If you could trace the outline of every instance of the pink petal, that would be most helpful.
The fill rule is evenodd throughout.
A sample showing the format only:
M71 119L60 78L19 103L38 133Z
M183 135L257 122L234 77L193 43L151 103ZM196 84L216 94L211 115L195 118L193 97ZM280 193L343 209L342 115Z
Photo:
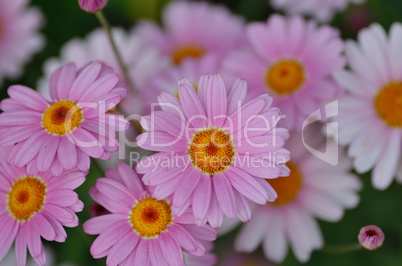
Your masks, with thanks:
M21 167L25 165L29 162L38 154L44 143L46 143L49 138L50 138L50 134L46 133L47 132L40 131L35 134L25 141L24 143L18 151L15 158L15 165Z
M31 219L30 222L39 234L45 239L49 241L55 240L56 234L53 228L47 219L40 213L36 213Z
M110 180L106 178L99 178L96 183L96 187L99 191L100 192L116 201L120 202L129 208L133 205L136 200L129 192L125 186L124 186L120 183L113 180Z
M66 207L70 206L74 204L79 200L78 197L77 193L71 190L57 190L55 191L51 191L46 194L46 202L50 203L51 204L56 205L60 207Z
M169 265L184 265L183 256L183 255L182 251L180 247L168 234L164 233L162 233L159 237L162 248L162 250L164 257Z
M0 125L3 126L9 126L20 125L22 126L36 124L40 124L42 114L38 112L34 111L15 111L13 112L5 112L0 114Z
M47 214L51 215L57 219L60 223L66 226L71 225L69 224L74 224L77 219L76 215L70 210L54 205L45 203L46 209L45 207L43 211Z
M90 159L88 155L87 155L83 152L81 150L77 150L77 165L78 169L85 172L89 170L90 164Z
M228 169L227 174L230 178L230 181L232 185L236 190L247 198L259 204L265 204L268 199L268 194L255 179L255 178L251 176L243 171L239 169Z
M194 191L192 199L192 206L194 215L196 219L196 223L199 227L200 226L202 225L207 213L210 203L212 187L211 182L211 177L206 175L201 175L201 178L197 186Z
M216 193L213 185L211 195L210 206L207 215L207 219L209 223L213 228L217 228L221 226L223 222L223 218L224 218L223 212L219 204Z
M209 120L214 127L222 127L226 119L226 118L219 117L227 114L227 98L226 89L223 80L219 74L211 75L205 92L206 94L206 98L207 112Z
M0 261L2 260L7 253L11 246L17 234L19 227L19 223L17 222L13 219L7 213L0 217L3 222L2 221L2 225L0 228L0 235L2 236L0 239Z
M104 152L103 148L99 142L92 134L85 130L81 128L76 128L73 133L74 138L74 142L77 147L86 154L91 157L97 158L101 157Z
M139 198L140 194L144 191L144 188L142 183L135 171L126 164L124 163L119 163L118 166L118 171L124 183L127 187L129 191L133 194L135 198Z
M195 90L193 85L186 79L182 78L179 82L179 87L178 89L180 101L184 114L189 121L194 127L198 128L202 128L207 126L206 115L202 106L198 98Z
M43 113L49 104L40 94L33 90L27 87L19 85L14 85L9 87L8 92L11 98L15 100L29 108Z
M164 265L166 262L166 260L162 251L162 248L160 244L159 239L150 239L149 242L149 255L152 265Z
M71 99L78 100L79 98L86 89L95 81L99 74L102 67L102 63L98 62L94 62L84 68L75 80L69 92L69 96L67 98Z
M60 68L60 73L57 80L57 87L56 85L57 97L59 99L65 99L69 98L69 92L76 78L76 66L74 63L70 63Z
M37 258L40 256L41 252L42 245L41 240L39 233L34 229L32 224L31 223L27 223L27 232L29 232L27 236L27 242L29 251L33 258Z
M185 224L183 225L182 225L187 231L197 239L200 240L208 241L212 241L216 240L217 236L217 231L208 225L202 226L197 226L193 224Z
M83 224L83 228L85 232L86 233L92 235L100 234L106 230L108 228L121 221L123 221L127 219L127 215L119 214L108 214L96 217L90 219Z
M147 240L140 240L137 246L137 249L135 253L135 259L133 264L131 265L150 265L152 264L148 263L149 259L149 241Z
M236 200L237 210L237 215L239 219L243 222L246 222L250 220L251 218L251 210L247 198L242 195L237 191L234 191Z
M62 189L69 190L69 189L73 190L80 186L85 180L85 173L81 172L65 172L67 173L63 173L63 175L59 177L53 177L47 182L48 186L52 188L52 190L57 190Z
M164 132L156 132L152 131L154 132L143 133L137 137L137 145L144 149L155 151L185 151L188 149L188 145L187 141L180 138L176 136L173 136Z
M30 126L8 126L0 129L0 145L3 146L13 145L14 144L24 140L28 138L38 132L44 130L39 126L40 125L36 126L28 125Z
M103 253L115 244L127 234L132 230L129 225L128 220L124 221L119 222L108 228L97 237L93 243L90 250L91 253L94 258L100 258L102 253Z
M48 221L52 226L54 230L56 235L54 239L54 241L60 242L64 242L66 240L67 236L67 234L60 222L55 218L51 215L46 212L42 212L42 214Z
M224 214L231 219L235 218L236 216L236 202L231 184L228 179L227 175L223 173L221 173L213 176L213 183L218 202L221 207Z
M246 96L247 90L247 82L243 79L239 79L234 82L232 87L229 93L227 102L228 102L227 110L227 114L230 115L234 112L240 107L242 106Z
M28 226L21 226L19 231L17 235L16 234L15 245L15 251L16 261L18 266L22 266L26 265L27 249L27 234L30 233L26 231L26 227Z
M180 225L173 223L173 224L169 226L168 231L169 233L176 242L178 244L182 247L185 251L194 252L198 249L197 244L195 240L191 234Z
M74 144L70 138L64 136L60 138L60 142L59 145L57 152L58 158L60 162L65 169L70 170L76 166L77 160L77 155L76 148Z
M140 238L134 231L131 231L121 239L111 248L106 261L107 265L118 265L129 256L131 252L135 249L138 242Z
M49 139L44 143L39 152L37 159L37 164L38 170L43 172L48 170L50 166L53 161L58 147L59 147L59 143L60 137L58 136L51 135Z
M180 185L173 195L173 204L172 208L174 212L178 215L182 214L185 210L185 204L190 198L194 190L197 186L199 181L201 178L202 172L197 170L194 170L190 168L182 175L185 177L181 178Z

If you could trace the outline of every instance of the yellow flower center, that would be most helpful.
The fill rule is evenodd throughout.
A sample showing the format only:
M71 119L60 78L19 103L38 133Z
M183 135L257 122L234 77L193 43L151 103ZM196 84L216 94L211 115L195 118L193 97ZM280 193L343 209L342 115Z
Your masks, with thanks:
M70 100L59 100L59 101L49 106L42 115L42 120L41 125L48 133L56 135L63 135L71 133L75 128L80 126L80 122L82 122L84 118L83 117L82 108L76 103Z
M287 165L291 172L288 177L281 177L274 179L265 179L273 188L277 192L278 196L277 201L268 203L268 204L276 206L280 206L286 204L295 200L298 194L298 193L302 186L302 175L297 165L292 162L288 162Z
M172 53L172 59L174 63L174 64L179 65L182 61L184 59L189 57L194 58L199 58L203 56L205 52L205 50L201 47L197 45L184 45L175 49Z
M139 235L144 238L153 238L158 236L162 232L167 231L167 227L173 222L173 216L171 210L171 205L165 200L157 200L151 197L147 197L142 200L137 202L132 209L129 215L129 221L135 231Z
M31 218L35 213L41 210L45 201L45 196L47 192L47 186L39 177L33 176L25 176L20 178L13 182L12 187L7 194L7 199L6 204L9 212L12 217L19 221L25 221Z
M380 118L389 126L398 128L402 127L402 82L392 82L381 89L378 93L375 99L375 108Z
M281 60L271 65L267 71L265 79L266 84L272 91L281 96L287 95L293 93L299 89L302 85L305 79L304 68L300 63L295 60L289 59L291 60Z
M197 132L193 135L192 140L189 144L189 148L187 152L192 160L192 166L199 169L204 173L207 173L212 176L216 173L224 172L233 162L235 154L235 148L231 136L223 130L219 128L208 128Z

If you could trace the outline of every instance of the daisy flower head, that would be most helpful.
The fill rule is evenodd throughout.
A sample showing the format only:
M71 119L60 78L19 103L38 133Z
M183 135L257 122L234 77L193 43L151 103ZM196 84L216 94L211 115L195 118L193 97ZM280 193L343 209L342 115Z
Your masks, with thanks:
M2 174L0 176L0 222L2 226L0 228L1 239L0 244L0 262L4 257L15 240L15 250L17 265L25 265L26 261L27 249L35 261L38 265L46 265L46 258L41 240L41 237L49 241L65 242L67 235L62 226L75 227L78 225L78 219L75 213L82 211L84 204L78 199L78 195L73 190L82 184L85 180L85 173L77 170L68 171L64 171L58 176L54 176L50 171L42 172L38 171L36 175L30 175L25 167L18 167L10 165L6 162L12 153L13 148L9 146L0 149L0 170Z
M220 57L224 56L227 52L242 43L243 37L243 20L235 16L223 6L214 6L205 2L173 1L163 10L162 19L163 29L151 22L145 21L138 26L138 32L151 46L155 47L170 59L172 63L178 65L186 58L198 59L208 54L214 54Z
M250 24L246 29L249 47L234 51L225 58L223 65L223 72L230 76L245 78L251 88L249 94L253 96L268 92L274 99L273 105L279 107L286 117L283 121L285 128L301 130L303 121L314 111L337 96L340 90L338 85L332 80L333 71L343 68L345 60L341 54L344 46L337 30L328 26L319 27L312 21L306 22L300 17L285 18L279 15L272 15L266 23L259 22Z
M108 0L78 0L78 1L80 8L89 13L95 13L99 11L104 9L104 8L108 2Z
M393 23L388 37L381 25L375 24L360 32L358 36L358 43L351 41L346 42L346 55L348 59L350 70L341 70L336 73L336 80L346 89L346 93L339 101L339 141L343 144L349 144L348 155L354 159L353 166L358 173L363 173L372 169L372 183L375 188L383 190L390 185L395 176L402 181L402 159L401 152L402 130L402 69L400 47L402 43L402 23Z
M137 166L137 171L142 174L144 183L156 187L154 195L158 200L173 193L172 209L181 214L191 204L198 226L207 222L215 228L221 226L224 216L231 218L238 217L246 222L251 216L247 199L260 204L275 200L277 194L265 180L288 174L288 169L281 167L289 158L289 152L281 147L288 136L287 130L275 127L280 118L279 108L271 108L272 99L267 93L245 103L247 83L240 79L235 82L230 90L226 90L223 80L219 74L201 76L196 89L191 82L183 77L178 84L178 99L175 95L163 92L158 98L162 111L153 111L150 115L142 117L141 125L147 131L137 137L137 143L141 148L160 152L142 160Z
M296 0L270 0L272 5L276 8L284 11L289 14L299 14L311 16L321 22L326 22L330 21L335 13L343 11L351 3L356 4L360 4L366 1L364 0L302 0L304 1Z
M90 188L90 194L93 199L107 209L111 213L90 219L83 226L85 233L99 235L91 246L91 253L94 258L99 258L107 256L107 265L152 265L156 266L163 265L184 265L183 252L198 256L203 256L211 241L216 240L216 232L208 224L197 228L193 215L189 209L182 214L178 214L172 207L173 202L172 198L155 199L152 188L144 187L134 170L124 163L120 163L117 168L109 168L105 173L106 177L98 179L94 187ZM208 241L208 245L203 245L204 241Z
M118 103L126 94L125 84L119 81L119 76L108 67L99 62L95 62L77 71L75 64L70 63L56 70L50 80L50 93L53 100L49 101L32 89L19 85L12 86L7 90L11 98L5 99L0 103L0 108L4 111L0 115L0 146L15 145L12 153L7 162L19 167L27 165L28 174L33 174L37 171L45 171L49 169L57 176L64 169L70 170L77 166L81 171L89 171L90 157L107 160L110 156L110 152L118 149L118 142L114 131L128 130L129 124L122 116L106 113Z
M251 220L243 225L235 241L235 249L240 252L252 252L262 243L264 254L269 260L279 263L283 261L290 245L297 259L301 262L306 262L310 257L312 251L322 247L323 241L320 229L315 218L333 222L339 221L342 217L345 209L354 208L359 202L357 191L361 189L362 184L357 177L349 173L351 162L343 153L339 155L339 162L337 166L333 166L310 154L303 145L301 133L290 132L291 136L285 145L291 152L293 158L286 164L290 169L290 176L266 181L277 191L278 197L276 201L265 205L254 205ZM306 143L312 143L306 139L315 141L313 147L320 149L326 145L318 140L315 133L308 136L304 132ZM327 145L334 145L333 142Z
M44 43L43 37L38 32L38 31L42 25L43 19L42 13L37 8L27 7L30 1L26 0L16 0L14 1L0 0L0 85L5 77L16 78L21 74L23 65L28 61L29 61L33 54L41 49Z

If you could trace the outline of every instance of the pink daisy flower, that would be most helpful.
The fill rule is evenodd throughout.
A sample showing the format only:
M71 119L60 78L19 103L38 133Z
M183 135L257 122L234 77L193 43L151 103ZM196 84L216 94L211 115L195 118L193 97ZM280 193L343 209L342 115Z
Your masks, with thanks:
M349 173L351 162L342 152L339 156L340 160L337 166L330 165L309 153L303 145L301 133L291 132L291 137L286 144L292 154L292 159L286 164L290 169L290 176L271 180L266 180L275 190L278 194L278 199L274 202L262 206L254 205L251 220L242 226L241 230L235 241L235 250L243 252L252 252L262 243L264 253L267 258L277 263L282 262L286 256L289 244L297 259L302 262L306 262L310 257L311 252L322 247L323 243L322 236L318 224L314 218L335 222L341 219L345 209L353 208L360 202L357 192L363 186L357 177ZM323 138L317 138L316 133L308 135L304 133L306 142L320 150L325 144Z
M214 56L205 56L199 60L195 60L191 58L182 59L184 60L179 66L171 65L165 68L150 79L149 84L144 87L143 93L146 99L146 104L144 104L145 108L143 114L150 114L151 104L153 103L157 103L157 98L161 92L167 92L176 95L178 98L178 87L177 82L180 78L185 77L196 87L201 76L208 73L218 73L219 67L218 58Z
M375 24L359 33L358 42L348 41L346 45L346 54L348 59L350 70L339 71L336 75L336 80L347 89L347 93L339 101L339 141L343 144L349 144L348 155L354 159L354 167L358 173L363 173L373 169L372 176L372 185L378 189L386 189L391 183L395 176L402 182L402 159L401 152L402 130L402 57L399 49L402 44L402 24L394 23L391 28L389 38L381 25Z
M108 0L78 0L78 1L80 8L87 12L91 13L95 13L99 11L104 9L104 8L108 2Z
M359 243L360 243L362 247L370 251L375 250L382 246L383 243L385 238L384 234L380 228L376 226L372 225L368 226L366 226L361 229L358 236Z
M180 64L184 58L200 58L208 54L214 54L220 57L224 56L228 51L236 47L242 42L243 20L235 16L223 6L213 6L205 2L172 1L164 10L162 16L162 24L166 28L162 29L157 25L147 21L143 21L138 28L139 34L143 36L148 43L170 58L172 63L176 64Z
M237 80L228 93L220 74L202 76L197 86L198 92L187 79L181 79L178 84L179 99L174 95L164 92L157 98L162 109L142 118L141 124L147 132L137 137L137 143L141 148L161 152L144 159L137 166L137 171L142 174L144 183L155 187L154 198L161 199L173 193L172 210L182 214L191 204L198 226L208 221L212 227L219 227L222 223L224 215L230 218L238 217L245 222L251 217L247 199L260 204L275 200L277 194L263 178L276 178L288 170L281 167L289 158L289 152L281 147L288 136L287 130L275 127L281 112L276 108L271 108L272 99L267 93L249 102L244 102L247 91L247 86L245 80Z
M347 6L351 3L356 4L361 4L366 0L302 0L304 1L296 0L270 0L273 6L278 9L283 10L289 14L301 14L311 16L321 22L326 22L330 21L335 13L345 10Z
M107 256L107 265L184 265L183 251L193 255L201 256L205 254L206 248L201 241L212 241L216 239L216 231L207 225L197 228L190 210L186 210L182 215L177 214L171 207L174 202L170 199L156 199L153 194L153 189L145 188L134 170L124 163L120 163L117 168L110 168L105 172L106 178L99 178L95 186L90 189L90 194L92 198L112 213L93 218L84 223L83 227L85 232L89 234L99 234L91 248L91 253L94 258L99 258Z
M280 108L287 117L283 121L286 128L301 130L301 126L307 116L324 104L335 98L339 92L339 88L332 78L333 72L344 67L345 60L341 55L343 48L343 43L339 36L338 31L328 26L317 27L313 21L307 22L299 17L287 18L277 15L272 15L266 24L260 22L250 24L246 30L250 46L233 52L225 59L223 68L228 75L245 78L250 87L251 96L269 92L274 98L274 105Z
M15 250L17 265L25 265L26 261L27 249L35 261L38 265L46 265L46 258L42 242L41 237L49 241L65 242L67 235L62 226L75 227L78 225L78 219L75 213L82 211L84 204L78 199L78 195L73 190L82 184L85 180L85 173L76 170L70 171L64 171L58 176L54 176L50 171L44 172L39 172L35 175L30 175L25 167L18 167L10 165L6 162L12 153L13 148L11 146L0 149L0 196L0 225L1 223L0 232L1 237L0 244L0 261L4 258L15 239Z
M35 8L28 8L29 0L16 0L14 1L0 0L0 81L0 85L5 77L16 78L21 74L23 65L28 61L29 61L33 54L41 49L44 43L43 37L38 32L39 28L41 27L43 18L41 12Z
M72 169L77 166L81 171L88 171L90 163L90 157L99 158L106 160L110 158L110 152L118 149L119 145L114 132L128 129L130 123L121 116L106 113L112 108L127 94L123 83L119 82L119 76L108 67L99 62L95 62L77 72L75 64L71 63L59 68L53 75L50 81L51 102L46 100L34 90L20 85L11 86L7 91L11 98L1 101L0 108L4 111L0 115L0 145L5 146L17 143L8 159L8 162L19 167L27 165L28 174L34 174L38 171L45 171L49 169L56 175L60 174L63 169Z

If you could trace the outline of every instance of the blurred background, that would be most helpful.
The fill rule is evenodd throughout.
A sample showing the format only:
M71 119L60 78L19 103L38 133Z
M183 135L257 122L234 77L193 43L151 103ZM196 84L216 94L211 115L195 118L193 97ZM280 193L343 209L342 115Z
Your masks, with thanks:
M359 230L362 226L374 224L382 228L385 235L385 241L383 247L376 251L369 251L361 250L345 254L335 254L329 253L324 250L314 252L310 261L304 265L402 265L402 187L394 183L385 191L374 190L370 183L370 173L360 176L365 186L360 193L361 202L357 208L346 211L344 218L338 223L332 223L319 221L326 245L333 246L356 243ZM7 97L7 87L12 84L22 84L35 89L37 81L42 75L42 67L45 60L51 57L58 57L63 44L75 37L83 37L94 29L100 26L95 16L84 12L80 9L76 0L60 1L33 0L32 5L40 8L47 19L41 33L46 37L46 46L41 52L37 53L32 61L25 66L24 75L18 80L5 80L0 89L0 99ZM66 228L68 235L66 243L46 243L48 248L53 250L53 260L55 265L67 263L71 265L105 265L105 259L93 259L89 253L90 247L95 237L86 235L82 229L82 223L90 218L88 209L92 201L87 193L89 188L102 173L92 168L86 182L76 190L85 205L84 211L78 214L80 221L80 226L72 229ZM365 4L357 6L352 5L342 13L336 15L330 24L340 30L344 39L355 39L359 29L375 22L380 23L386 30L394 21L402 21L402 0L367 0ZM170 0L110 0L104 12L112 26L118 26L128 29L134 26L137 20L144 18L160 21L160 11ZM214 0L209 2L228 6L234 13L244 17L248 21L266 20L274 11L270 6L268 0ZM221 265L221 261L231 257L236 257L232 249L233 242L236 231L219 238L215 243L215 252L218 256L218 265ZM242 266L267 265L273 265L263 259L262 251L258 250L255 254L246 257L246 263ZM282 265L300 265L291 252Z

